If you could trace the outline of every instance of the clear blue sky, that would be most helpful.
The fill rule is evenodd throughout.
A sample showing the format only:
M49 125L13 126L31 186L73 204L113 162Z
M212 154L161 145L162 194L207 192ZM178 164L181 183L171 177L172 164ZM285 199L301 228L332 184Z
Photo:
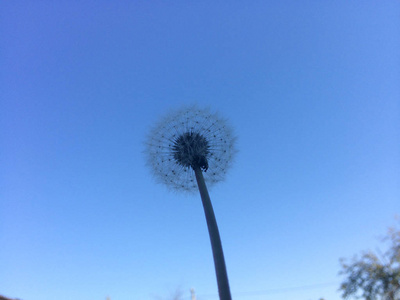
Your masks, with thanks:
M228 118L238 137L238 154L226 180L210 191L222 238L233 297L239 300L317 300L320 296L330 300L339 300L339 259L380 246L379 240L400 210L400 1L171 1L94 1L2 1L0 14L0 294L27 300L67 300L76 299L149 300L167 296L179 287L189 300L189 288L195 288L199 300L217 300L217 290L209 238L199 196L175 193L156 183L145 163L143 142L150 127L167 112L184 104L198 103Z

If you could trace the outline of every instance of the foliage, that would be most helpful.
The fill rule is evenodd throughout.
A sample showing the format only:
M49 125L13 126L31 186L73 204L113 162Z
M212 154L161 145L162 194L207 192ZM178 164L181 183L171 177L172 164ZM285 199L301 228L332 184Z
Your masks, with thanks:
M342 270L340 274L345 275L346 279L341 285L340 289L343 293L341 297L346 298L350 297L361 298L368 300L400 300L400 231L391 227L385 240L390 242L390 247L387 252L378 255L371 251L363 253L361 257L354 257L348 264L345 259L341 259Z
M18 299L14 299L8 298L4 296L0 295L0 300L20 300Z

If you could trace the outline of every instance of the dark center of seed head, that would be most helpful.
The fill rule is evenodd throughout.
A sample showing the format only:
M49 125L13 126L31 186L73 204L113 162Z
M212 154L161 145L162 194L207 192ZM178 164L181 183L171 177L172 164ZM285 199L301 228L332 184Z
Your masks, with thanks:
M186 132L174 140L172 148L173 156L177 163L185 167L200 168L204 171L207 171L208 167L208 163L207 158L210 152L209 144L206 138L202 135L198 133L194 132Z

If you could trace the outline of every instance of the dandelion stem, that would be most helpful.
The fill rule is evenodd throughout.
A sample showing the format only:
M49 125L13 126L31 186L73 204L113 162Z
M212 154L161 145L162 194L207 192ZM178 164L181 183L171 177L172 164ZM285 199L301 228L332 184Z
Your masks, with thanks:
M218 228L215 216L210 198L204 179L202 172L199 166L193 169L194 170L199 190L201 197L206 219L211 243L215 267L220 300L232 300L231 296L226 268L222 246Z

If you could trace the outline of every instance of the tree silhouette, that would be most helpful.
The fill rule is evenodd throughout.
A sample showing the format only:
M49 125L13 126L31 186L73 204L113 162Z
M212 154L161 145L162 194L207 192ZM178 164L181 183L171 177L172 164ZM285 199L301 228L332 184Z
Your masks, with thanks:
M347 276L340 288L343 298L353 297L356 298L363 298L367 300L375 300L379 299L386 300L400 300L400 231L394 228L390 228L386 240L390 241L390 248L384 253L379 255L371 251L363 253L361 257L354 257L348 264L345 259L341 259L342 270L340 274Z

